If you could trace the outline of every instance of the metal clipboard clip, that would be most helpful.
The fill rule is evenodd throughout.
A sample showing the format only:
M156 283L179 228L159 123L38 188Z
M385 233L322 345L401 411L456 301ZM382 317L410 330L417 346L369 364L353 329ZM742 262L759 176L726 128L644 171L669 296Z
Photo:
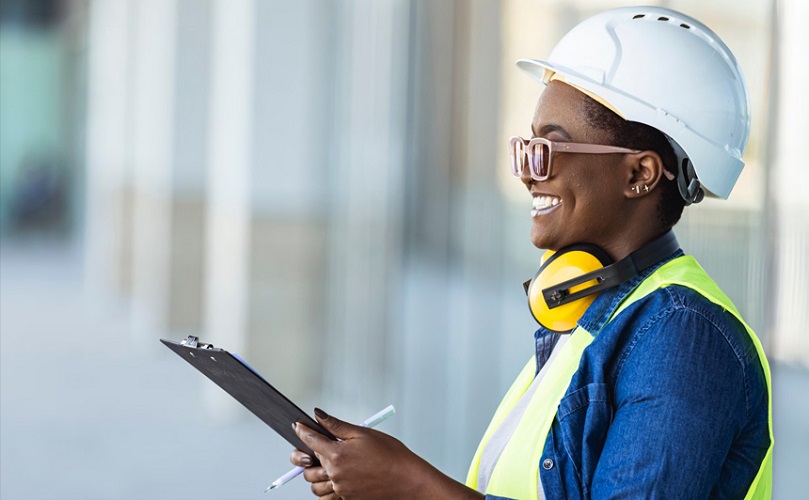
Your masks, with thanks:
M212 349L214 348L213 344L209 343L200 342L198 336L189 335L187 338L181 341L181 345L188 347L206 349Z

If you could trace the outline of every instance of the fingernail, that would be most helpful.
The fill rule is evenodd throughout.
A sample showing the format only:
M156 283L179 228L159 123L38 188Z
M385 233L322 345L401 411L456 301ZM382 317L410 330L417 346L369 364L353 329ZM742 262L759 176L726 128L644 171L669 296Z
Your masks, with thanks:
M306 466L310 466L312 463L311 457L305 456L300 460L302 464Z
M291 425L293 430L295 431L296 430L297 422L293 422Z
M328 419L328 414L322 410L318 408L315 408L314 411L317 417L322 420Z

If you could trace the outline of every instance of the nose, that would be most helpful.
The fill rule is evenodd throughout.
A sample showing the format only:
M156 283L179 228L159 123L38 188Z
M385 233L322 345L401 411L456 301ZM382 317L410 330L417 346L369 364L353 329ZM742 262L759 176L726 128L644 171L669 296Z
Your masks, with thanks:
M529 170L528 163L527 155L523 154L522 165L520 178L521 182L525 184L526 186L530 188L531 184L535 182L531 175Z

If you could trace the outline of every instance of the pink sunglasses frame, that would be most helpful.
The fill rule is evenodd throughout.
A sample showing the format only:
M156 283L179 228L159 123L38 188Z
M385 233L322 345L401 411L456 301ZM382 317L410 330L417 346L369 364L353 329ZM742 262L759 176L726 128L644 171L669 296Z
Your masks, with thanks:
M642 151L614 146L563 142L557 142L542 138L535 138L527 140L519 136L509 138L510 165L512 173L515 177L521 177L528 157L529 172L535 181L544 181L551 177L553 157L555 153L607 154L628 154ZM544 175L540 175L539 168L542 162L538 160L536 154L526 154L538 144L548 147L548 156L547 171Z

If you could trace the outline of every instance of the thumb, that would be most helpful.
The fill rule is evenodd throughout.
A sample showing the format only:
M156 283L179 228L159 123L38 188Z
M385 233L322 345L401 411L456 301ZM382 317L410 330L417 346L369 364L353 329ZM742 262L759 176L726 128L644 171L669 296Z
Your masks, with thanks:
M319 408L315 408L314 412L320 425L330 432L336 437L342 439L349 439L357 436L362 432L363 428L341 420L329 415Z

